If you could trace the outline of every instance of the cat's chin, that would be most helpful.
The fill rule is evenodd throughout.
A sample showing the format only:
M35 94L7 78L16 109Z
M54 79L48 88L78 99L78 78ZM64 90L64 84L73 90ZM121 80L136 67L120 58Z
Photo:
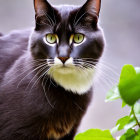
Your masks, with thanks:
M73 66L54 66L52 67L51 67L48 73L49 76L54 79L54 80L58 85L62 86L65 90L73 92L73 93L81 95L87 93L91 88L93 83L93 79L95 74L95 70L90 68L84 69L84 70L80 68Z
M65 75L74 73L78 70L73 66L60 66L58 67L54 67L50 69L53 69L49 71L53 71L52 70L56 71L61 74Z

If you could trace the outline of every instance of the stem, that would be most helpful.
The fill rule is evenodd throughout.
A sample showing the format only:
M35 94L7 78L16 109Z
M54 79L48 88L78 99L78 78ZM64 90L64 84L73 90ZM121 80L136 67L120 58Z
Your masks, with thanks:
M136 135L138 135L138 134L135 129L133 129Z
M136 116L134 109L134 107L132 107L132 112L136 121L136 122L140 129L140 124Z

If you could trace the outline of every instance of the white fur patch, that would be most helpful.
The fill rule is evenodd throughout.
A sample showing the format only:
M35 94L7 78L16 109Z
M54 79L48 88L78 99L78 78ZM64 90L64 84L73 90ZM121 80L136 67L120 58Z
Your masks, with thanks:
M92 86L93 82L93 78L94 76L95 70L90 68L84 69L84 70L79 67L75 67L73 64L73 59L71 58L69 58L66 62L64 67L62 63L58 58L55 58L55 65L51 67L48 73L54 80L54 81L65 89L66 90L74 92L72 93L82 94L86 93Z

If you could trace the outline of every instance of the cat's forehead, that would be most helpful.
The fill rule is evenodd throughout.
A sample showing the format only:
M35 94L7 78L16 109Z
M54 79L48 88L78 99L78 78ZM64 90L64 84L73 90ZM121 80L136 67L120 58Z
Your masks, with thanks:
M71 12L73 12L77 11L80 7L81 6L69 5L57 5L59 6L54 6L57 10L61 16L61 17L68 16L69 16Z
M80 7L79 6L67 5L60 5L55 7L60 17L60 21L59 19L56 27L56 31L60 31L62 35L62 31L64 31L64 30L68 32L71 31L72 31L72 25L73 27L75 17Z

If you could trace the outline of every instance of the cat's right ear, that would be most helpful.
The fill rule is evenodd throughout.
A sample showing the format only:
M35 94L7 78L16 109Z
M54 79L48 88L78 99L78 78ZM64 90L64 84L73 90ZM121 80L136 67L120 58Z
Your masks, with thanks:
M38 30L42 27L41 26L48 24L46 23L52 24L49 22L53 22L52 20L52 16L51 18L53 11L54 13L53 7L49 4L47 0L34 0L35 17L36 23L36 28L34 29Z

